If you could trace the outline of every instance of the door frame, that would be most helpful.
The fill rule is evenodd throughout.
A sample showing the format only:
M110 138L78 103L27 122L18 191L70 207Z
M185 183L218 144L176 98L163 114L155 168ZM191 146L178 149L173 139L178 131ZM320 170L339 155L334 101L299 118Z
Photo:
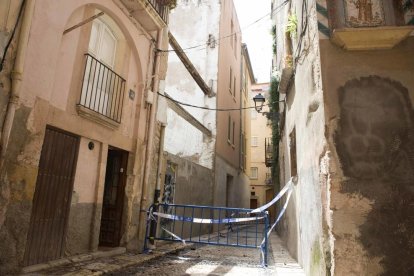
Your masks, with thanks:
M113 245L106 243L101 243L102 216L104 209L104 204L105 204L104 200L106 185L106 175L108 168L108 159L106 163L105 177L103 193L103 198L101 212L101 218L100 222L99 235L98 246L116 247L120 246L121 238L125 228L124 221L124 208L126 196L125 194L125 190L127 182L127 172L129 152L125 150L111 146L108 146L108 157L109 158L110 151L118 152L121 156L121 160L120 165L124 170L120 175L118 188L117 191L116 208L119 213L117 222L119 230L116 234L116 241Z

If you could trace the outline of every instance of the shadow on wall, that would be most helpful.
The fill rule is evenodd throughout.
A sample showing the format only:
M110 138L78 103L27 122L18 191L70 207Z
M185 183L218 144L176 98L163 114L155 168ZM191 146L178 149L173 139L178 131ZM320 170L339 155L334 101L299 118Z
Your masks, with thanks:
M335 140L344 174L349 179L341 185L341 192L354 196L361 196L368 199L372 202L371 210L366 214L366 220L360 227L360 235L359 240L368 254L369 259L376 257L381 259L380 263L384 270L384 275L414 275L414 133L413 112L408 94L408 90L398 82L376 76L371 76L349 81L339 90L339 102L341 110L341 118Z

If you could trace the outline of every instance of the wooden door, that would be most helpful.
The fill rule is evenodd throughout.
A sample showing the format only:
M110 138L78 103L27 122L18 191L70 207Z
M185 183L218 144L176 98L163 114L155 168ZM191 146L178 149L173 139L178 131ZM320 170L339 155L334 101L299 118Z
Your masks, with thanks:
M109 246L114 247L119 246L121 233L122 217L126 179L126 170L128 154L127 152L121 150L109 149L107 163L105 181L104 194L101 220L99 245L104 246Z
M257 200L258 199L255 199L251 198L250 201L250 209L256 209L258 207Z
M79 143L79 137L47 126L40 158L38 174L34 196L30 223L27 241L24 261L25 265L31 265L57 259L64 255L66 233L74 179Z

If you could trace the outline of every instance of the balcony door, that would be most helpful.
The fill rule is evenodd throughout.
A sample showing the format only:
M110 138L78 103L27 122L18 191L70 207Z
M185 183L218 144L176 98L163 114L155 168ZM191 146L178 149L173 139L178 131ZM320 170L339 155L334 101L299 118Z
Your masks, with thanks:
M88 108L108 117L112 117L111 115L116 112L111 104L114 97L118 97L113 93L119 90L119 83L118 78L114 77L114 69L117 44L117 38L106 23L98 19L93 21L91 31L87 59L86 64L80 103Z

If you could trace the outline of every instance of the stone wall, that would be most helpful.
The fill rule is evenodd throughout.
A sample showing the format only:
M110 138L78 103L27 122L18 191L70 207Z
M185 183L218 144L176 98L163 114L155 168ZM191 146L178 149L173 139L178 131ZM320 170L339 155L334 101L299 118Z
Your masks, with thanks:
M335 257L335 275L411 275L414 271L413 261L414 257L414 221L412 216L414 195L414 155L413 112L412 103L414 99L413 87L414 57L414 38L410 37L391 50L380 51L349 52L340 49L328 42L321 44L322 65L326 105L327 127L330 145L335 161L331 162L331 208L332 213Z
M277 228L291 253L303 267L307 275L324 275L329 273L330 267L331 252L329 244L329 233L324 206L328 200L324 190L327 184L327 179L324 174L323 160L328 154L326 143L324 124L325 118L320 59L316 5L316 1L308 1L307 14L302 14L304 1L293 1L283 7L281 11L275 14L276 30L277 59L276 64L279 71L290 64L284 59L289 52L293 54L295 74L286 93L280 95L280 100L286 99L285 103L280 103L280 111L283 113L280 132L281 138L279 146L280 182L280 188L284 187L291 177L298 176L285 216ZM293 34L289 42L286 33L286 26L289 11L296 14L298 21L297 37ZM279 211L285 202L285 196L278 206ZM280 5L283 1L275 1L274 6ZM307 19L306 31L302 22ZM302 39L298 37L304 31Z

